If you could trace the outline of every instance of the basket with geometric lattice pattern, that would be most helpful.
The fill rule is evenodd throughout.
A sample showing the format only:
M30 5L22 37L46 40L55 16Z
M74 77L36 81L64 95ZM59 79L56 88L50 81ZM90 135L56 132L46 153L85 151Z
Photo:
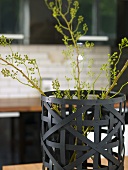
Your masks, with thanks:
M97 170L124 170L124 137L125 123L124 119L125 113L125 94L119 94L115 98L109 99L82 99L80 100L76 99L72 99L56 98L52 96L53 92L47 92L46 95L50 97L41 96L42 106L42 127L41 140L43 155L43 169L45 168L48 170L86 170L90 169ZM57 106L59 113L53 109L53 105ZM94 92L99 95L100 91ZM72 95L75 91L71 91ZM113 95L113 91L109 95Z

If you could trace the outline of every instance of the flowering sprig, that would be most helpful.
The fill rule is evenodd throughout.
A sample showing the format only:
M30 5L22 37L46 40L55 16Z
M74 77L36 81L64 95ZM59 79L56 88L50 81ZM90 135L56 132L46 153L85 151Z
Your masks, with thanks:
M42 80L40 73L37 63L35 59L30 59L27 55L21 56L18 52L14 53L10 45L11 44L11 40L8 40L6 37L2 36L0 38L0 45L5 46L3 47L8 46L10 48L11 54L10 54L5 57L0 56L1 65L5 66L6 67L2 69L1 72L4 76L5 77L11 77L11 78L16 80L25 85L29 86L29 87L37 89L41 94L45 95L43 91L41 89L41 78Z
M87 91L87 95L88 95L92 89L93 90L93 94L95 94L95 85L101 76L103 72L105 72L106 78L108 81L108 85L107 83L105 88L101 87L102 92L100 97L98 97L104 99L108 97L109 93L117 84L118 80L121 76L128 66L128 61L126 62L124 66L121 70L117 70L117 66L120 60L122 54L122 50L127 47L128 47L128 39L124 37L119 45L119 55L118 52L114 52L114 54L110 55L109 53L107 62L102 64L101 68L99 68L99 73L97 76L94 72L93 73L91 67L92 69L93 65L90 66L90 62L92 59L88 61L85 58L85 54L84 49L87 48L91 48L95 45L93 43L85 42L85 43L82 47L78 42L79 38L84 35L85 35L88 30L87 24L85 23L84 22L84 17L80 15L81 16L77 16L77 13L79 9L79 4L78 0L69 0L65 1L61 0L45 0L45 2L47 6L52 12L52 16L56 19L57 23L55 26L56 30L63 36L62 40L66 46L68 48L67 49L63 51L64 56L70 61L70 66L72 69L71 73L72 77L70 80L74 80L74 88L76 91L76 95L78 99L83 98L82 94L81 96L83 90L86 89ZM81 63L85 63L83 62L88 62L87 66L88 65L89 70L87 74L88 79L90 75L93 80L92 84L89 84L87 80L83 81L81 79L82 68L81 67ZM127 82L121 86L119 92L115 93L118 94L124 86L128 84L128 82ZM58 90L58 86L54 87L55 91L59 91L60 89ZM83 59L81 62L79 59L80 55ZM112 80L112 84L110 87L110 80ZM81 26L81 25L82 23L82 30L80 30ZM74 56L76 56L75 60ZM87 96L83 97L87 98ZM69 80L68 83L69 85Z
M98 80L104 72L105 72L108 83L105 88L101 87L102 94L97 97L103 99L108 98L109 94L117 84L119 79L123 74L128 67L128 61L125 62L121 70L116 69L121 57L123 49L128 47L128 39L124 37L119 45L119 52L114 52L111 56L109 53L107 62L103 63L99 70L98 76L92 70L93 65L95 61L91 58L88 60L86 60L85 49L90 49L95 45L87 41L82 46L78 41L81 35L85 35L88 29L87 25L84 22L84 17L80 15L77 18L77 12L79 8L79 4L78 0L65 0L67 1L59 0L45 0L46 5L52 12L53 17L56 19L57 23L55 27L58 32L62 34L63 38L62 39L67 48L63 52L66 59L70 61L71 73L71 77L66 76L65 78L68 84L68 89L65 90L64 94L61 93L61 87L58 79L54 80L52 85L56 92L54 95L59 98L65 97L70 99L74 97L70 93L70 81L74 80L75 97L79 99L87 99L87 97L90 93L92 89L95 95L95 85ZM30 59L27 55L21 56L18 52L14 53L10 45L12 41L1 35L0 40L0 45L4 47L7 46L11 49L11 54L4 57L0 56L0 60L2 65L6 67L1 70L1 73L6 77L10 77L29 87L37 89L41 94L45 96L45 94L41 88L41 77L39 69L37 63L35 59ZM87 76L87 80L81 80L81 74L83 70L85 61L87 64L88 69ZM119 90L116 94L111 97L113 97L121 91L124 86L128 85L128 80L121 86ZM87 81L90 76L93 81L92 84ZM87 89L87 96L83 95L83 90ZM110 86L110 80L112 80L112 84ZM80 31L81 25L83 29ZM62 4L65 3L65 5Z

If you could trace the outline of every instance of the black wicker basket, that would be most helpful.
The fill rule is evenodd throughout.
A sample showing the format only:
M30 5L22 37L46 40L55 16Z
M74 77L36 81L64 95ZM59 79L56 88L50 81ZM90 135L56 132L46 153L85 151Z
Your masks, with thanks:
M102 100L103 99L86 99L88 100L80 99L82 100L74 99L65 99L63 98L59 99L52 96L52 92L47 92L46 95L50 97L41 96L42 104L42 127L41 140L43 155L43 169L45 168L48 170L86 170L90 169L97 170L124 170L124 137L125 123L124 119L125 115L125 94L120 94L114 98ZM53 105L57 105L61 115L56 112L53 108ZM116 103L120 108L114 108ZM96 91L97 95L101 93L100 91ZM103 163L103 157L106 163ZM109 96L113 95L112 91ZM75 93L72 90L71 93Z

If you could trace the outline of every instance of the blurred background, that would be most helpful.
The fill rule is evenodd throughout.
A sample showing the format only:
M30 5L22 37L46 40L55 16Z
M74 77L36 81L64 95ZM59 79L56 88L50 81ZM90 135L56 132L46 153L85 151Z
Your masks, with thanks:
M13 50L19 52L23 55L26 54L33 58L36 58L44 81L44 90L51 90L51 84L52 80L58 77L60 81L62 89L66 89L67 85L63 76L70 74L70 70L66 69L66 61L64 61L61 51L65 48L62 42L62 37L56 31L54 27L56 21L51 17L51 13L47 8L43 0L0 0L0 35L4 35L13 39L12 46ZM98 69L107 58L107 54L112 54L113 52L118 50L118 45L122 37L128 37L128 24L127 20L128 16L128 0L110 0L112 1L104 0L79 0L80 4L80 9L78 15L83 15L89 29L86 36L81 39L80 42L84 42L91 39L95 43L95 47L89 51L87 51L87 56L95 59L95 66L93 69L98 75ZM3 116L6 115L2 110L0 118L0 169L3 165L23 163L42 162L40 144L40 119L41 113L40 111L34 112L15 112L13 115ZM40 98L40 94L35 90L20 84L17 82L8 78L4 78L0 73L0 99L31 98ZM95 88L104 87L107 83L104 75L103 74L96 84ZM122 68L123 63L128 59L128 50L124 50L121 60L118 67ZM125 71L124 76L122 76L118 84L114 90L118 90L121 83L125 82L128 77L128 71ZM10 53L10 49L6 48L0 47L0 53L2 56ZM22 154L20 153L18 148L21 141L23 144ZM121 91L128 96L128 87L126 87ZM86 78L86 68L81 78ZM126 123L128 123L128 112L126 115ZM22 129L19 134L19 128ZM126 148L127 153L128 155L128 151ZM73 88L72 83L71 86Z

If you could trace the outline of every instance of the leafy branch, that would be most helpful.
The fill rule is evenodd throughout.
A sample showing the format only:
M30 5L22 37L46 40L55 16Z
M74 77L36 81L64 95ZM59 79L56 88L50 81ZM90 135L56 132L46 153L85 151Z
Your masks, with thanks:
M125 64L124 62L124 65L121 70L117 70L117 65L119 62L120 61L123 50L123 49L128 47L128 40L126 37L122 39L121 42L120 44L119 42L119 55L118 52L114 52L112 55L108 55L109 59L108 58L108 63L112 64L111 65L110 70L110 78L112 79L112 83L111 85L105 93L105 96L104 94L103 98L107 98L107 97L109 94L117 84L119 79L123 74L124 72L128 67L128 59ZM123 88L125 86L128 84L128 81L126 81L126 83L121 86L119 91L115 94L118 94ZM114 94L113 98L115 96Z
M128 60L124 65L124 66L121 70L117 70L117 66L121 58L122 52L124 48L128 47L128 39L126 38L122 39L119 45L119 55L116 51L112 55L108 55L108 61L101 66L99 74L97 76L92 70L94 62L90 64L91 59L87 61L89 70L87 74L87 80L81 81L81 74L83 70L84 64L86 62L85 53L85 49L90 49L95 45L92 43L86 42L82 45L78 43L79 37L86 34L88 28L86 24L87 23L83 23L84 19L81 15L77 17L77 12L79 8L79 4L78 0L67 0L64 6L62 0L55 0L53 1L49 0L45 0L46 5L52 12L53 17L55 18L58 24L55 27L60 34L64 35L62 39L67 48L63 53L66 59L70 61L70 67L72 68L71 75L73 77L65 77L68 84L68 88L64 94L65 96L61 93L59 80L53 81L53 87L56 91L55 96L59 98L66 97L71 99L74 96L70 95L70 86L69 88L70 81L74 80L74 89L76 90L75 95L78 99L87 99L87 96L83 95L83 90L87 89L87 95L89 95L92 89L95 95L95 85L98 80L101 76L104 71L106 74L106 78L108 79L108 83L105 88L101 87L102 93L98 98L104 99L108 97L109 94L117 84L119 79L128 67ZM35 59L31 59L25 54L23 58L20 54L13 52L10 45L12 40L8 39L8 41L3 35L0 39L0 45L4 46L9 46L11 51L11 55L6 56L6 58L0 56L1 64L6 67L6 68L2 69L2 74L6 77L11 77L16 80L23 84L36 89L43 95L45 95L41 88L41 77L39 69L37 63ZM88 83L88 79L90 75L93 80L92 84ZM119 92L115 93L118 94L122 89L122 88L128 84L127 82L121 86ZM20 79L19 74L26 80L25 82ZM81 24L83 25L83 30L79 31ZM110 78L112 81L112 85L109 85ZM14 69L7 68L8 67L8 66ZM82 68L81 66L82 63Z
M6 39L6 37L2 36L0 38L0 45L2 45L4 47L9 46L10 49L12 54L7 56L6 56L5 60L4 57L0 56L1 65L6 66L6 68L3 68L1 71L1 72L4 76L5 77L11 77L11 78L16 80L22 84L30 87L35 89L41 94L44 96L46 96L44 92L42 91L41 86L41 81L42 79L40 73L39 68L35 59L31 59L26 55L23 56L25 57L20 57L22 56L17 53L14 53L10 45L11 44L11 40ZM53 104L52 105L52 109L58 113L59 115L61 114L59 110L57 105ZM28 82L26 83L23 81L21 81L21 76ZM34 74L37 72L37 75ZM11 70L9 69L11 66ZM23 68L22 66L23 66L25 67ZM37 78L38 76L39 78L39 79ZM22 68L20 69L21 66ZM19 77L20 75L20 79ZM25 71L24 69L25 68ZM33 76L34 75L36 76Z
M117 84L117 83L119 79L127 68L128 68L128 59L119 73L115 78L112 84L109 88L107 92L106 92L104 97L105 99L108 95ZM127 81L125 84L126 86L128 83ZM123 85L122 85L121 89L125 86ZM120 90L119 89L119 91L120 91ZM117 93L118 95L118 92Z
M83 29L81 33L79 30L80 25L83 23L84 18L83 16L79 16L76 22L75 18L76 20L76 15L79 8L79 3L77 0L72 3L72 1L71 0L67 0L67 6L66 10L64 10L62 0L55 0L54 2L52 1L45 0L45 2L47 6L52 12L53 17L55 18L58 24L59 25L55 25L56 30L63 35L63 40L65 45L68 46L69 44L73 44L69 46L72 47L73 54L74 53L76 53L76 58L74 62L72 62L75 66L75 70L73 71L74 79L76 84L77 96L79 100L80 98L81 85L80 82L81 82L80 77L80 71L79 50L80 47L79 46L77 43L78 39L83 35L85 35L88 29L88 28L85 22L83 25ZM62 21L60 19L61 17ZM77 25L76 23L77 21Z
M10 47L11 40L7 40L6 37L2 36L0 38L0 45L4 46L9 46L9 47L11 51L11 55L6 56L6 58L0 56L0 61L3 63L0 63L2 65L8 67L2 69L1 72L4 76L5 77L10 77L14 79L15 79L21 83L30 87L33 88L37 89L39 92L40 93L45 96L44 92L41 89L41 77L39 69L37 63L35 59L29 59L27 55L24 55L24 57L20 57L22 56L17 53L14 53L12 50L11 45ZM27 82L27 83L23 81L19 78L19 73ZM39 79L39 80L34 76L37 71ZM25 70L24 72L23 69L24 71L23 67L24 65ZM21 70L20 68L21 66ZM26 71L26 75L25 73ZM13 69L10 69L11 68Z
M104 99L108 97L109 93L117 84L118 80L126 69L127 67L127 61L126 63L122 69L123 70L117 70L117 66L120 60L122 54L122 50L127 47L128 47L128 39L126 38L122 39L120 44L119 45L119 54L115 51L113 55L108 55L108 61L101 66L99 74L96 76L91 70L88 72L88 76L90 76L94 79L92 83L92 85L88 83L87 82L87 81L82 82L81 80L81 76L82 70L80 66L81 66L81 62L79 59L80 56L82 56L83 60L82 62L84 63L84 53L81 49L90 48L95 44L86 42L87 43L83 44L83 47L81 48L81 45L77 43L80 37L80 36L85 35L88 29L87 24L82 22L84 22L84 17L80 15L80 16L77 17L77 13L79 8L79 4L78 0L74 0L74 1L70 0L64 1L65 5L63 5L63 1L61 0L45 0L45 2L47 6L52 12L52 16L56 19L57 23L55 26L56 30L63 36L62 40L66 46L68 50L64 50L63 53L66 57L66 59L70 60L70 65L72 69L71 73L72 77L68 82L68 85L70 80L74 80L75 81L74 85L74 89L76 89L76 91L75 95L76 95L78 99L83 98L83 96L81 95L84 88L87 88L87 95L90 93L90 89L92 88L93 92L94 95L95 93L95 85L98 80L101 76L103 72L105 72L108 83L105 88L101 87L102 93L100 97L99 95L99 98ZM56 86L54 89L60 93L60 89ZM112 84L111 86L109 85L110 79L112 80ZM80 29L82 23L83 28L81 31ZM127 83L120 88L121 90ZM88 97L86 96L85 96L86 99ZM57 93L55 96L57 97ZM74 58L75 55L75 60ZM60 84L59 87L60 88Z

